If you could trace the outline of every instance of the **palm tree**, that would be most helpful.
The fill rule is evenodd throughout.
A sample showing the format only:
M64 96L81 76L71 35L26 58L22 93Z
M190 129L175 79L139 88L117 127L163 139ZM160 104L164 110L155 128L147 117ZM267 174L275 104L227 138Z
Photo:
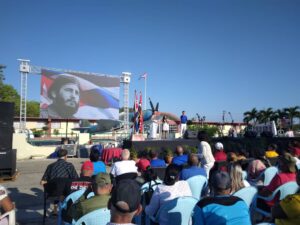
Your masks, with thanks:
M260 110L258 113L258 119L260 123L265 123L270 122L271 118L274 113L271 107L270 107L265 110Z
M256 124L257 120L257 114L258 112L256 108L253 108L252 110L244 112L244 117L243 121L247 123L247 124L252 121L253 121L254 125Z
M295 106L295 107L284 108L284 112L285 111L287 115L290 120L291 127L293 130L293 119L298 116L300 107L299 106Z
M284 117L287 117L287 113L284 110L278 109L275 111L274 112L270 119L272 121L273 119L278 127L280 125L281 125L281 121ZM281 126L280 126L280 128L281 130Z

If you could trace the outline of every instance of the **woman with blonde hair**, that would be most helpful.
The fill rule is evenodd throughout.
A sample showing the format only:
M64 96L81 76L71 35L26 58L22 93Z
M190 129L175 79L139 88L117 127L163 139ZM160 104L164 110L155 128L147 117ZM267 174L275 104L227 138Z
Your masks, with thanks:
M244 181L243 175L243 171L241 165L237 163L232 163L230 164L229 165L229 176L230 174L232 184L231 187L232 188L231 193L233 193L245 187L251 186L250 185L245 179Z

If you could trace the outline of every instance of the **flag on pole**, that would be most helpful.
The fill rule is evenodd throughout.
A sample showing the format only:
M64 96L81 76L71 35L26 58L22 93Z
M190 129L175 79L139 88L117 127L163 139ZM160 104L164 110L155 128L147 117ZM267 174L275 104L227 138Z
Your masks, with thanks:
M139 80L143 79L147 79L147 73L143 73L145 74L140 75Z
M139 107L139 133L143 133L143 118L142 103L142 93L140 92Z
M139 108L138 101L138 97L135 89L134 105L134 116L133 120L134 126L133 124L134 130L134 132L137 133L139 129L139 124L138 109Z

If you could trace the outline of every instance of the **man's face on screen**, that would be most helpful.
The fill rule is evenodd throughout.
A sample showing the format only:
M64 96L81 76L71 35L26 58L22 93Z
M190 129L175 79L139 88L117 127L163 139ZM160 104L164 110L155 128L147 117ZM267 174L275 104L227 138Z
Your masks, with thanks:
M69 83L62 86L56 96L55 100L55 104L59 109L61 115L61 113L64 114L66 116L71 116L76 113L79 107L80 92L79 88L76 84L70 83Z
M63 101L65 106L73 108L78 107L80 95L80 92L78 86L75 84L69 83L71 84L67 84L63 85L59 91L59 96Z

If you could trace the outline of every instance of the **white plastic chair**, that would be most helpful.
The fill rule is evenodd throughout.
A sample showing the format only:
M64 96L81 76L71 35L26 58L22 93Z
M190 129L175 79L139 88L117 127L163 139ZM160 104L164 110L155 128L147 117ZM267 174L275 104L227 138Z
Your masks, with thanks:
M15 209L12 210L5 213L0 216L0 221L3 220L7 219L8 223L8 225L15 225L16 223L16 214Z

